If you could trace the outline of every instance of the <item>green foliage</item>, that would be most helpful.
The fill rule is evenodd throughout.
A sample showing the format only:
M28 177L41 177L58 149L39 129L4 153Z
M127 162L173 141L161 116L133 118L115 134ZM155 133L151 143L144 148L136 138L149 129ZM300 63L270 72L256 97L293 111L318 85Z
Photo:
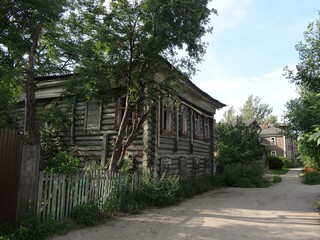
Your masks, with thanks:
M13 226L9 225L10 224L1 223L0 226L0 240L14 240L14 230Z
M80 204L74 207L71 213L72 219L78 224L86 226L93 226L97 224L97 223L101 218L101 212L99 206L98 207L97 203L91 202L89 203Z
M165 177L164 173L161 178L157 179L153 177L151 171L145 170L142 174L140 185L140 190L143 198L147 206L166 206L174 204L180 201L177 195L180 186L179 181L179 175Z
M270 156L270 158L269 156L267 160L268 162L269 168L271 169L275 169L279 170L283 168L284 166L284 161L282 159L278 157L274 157Z
M208 8L208 0L180 0L163 2L152 0L131 1L127 0L116 0L106 3L98 0L73 2L73 7L66 22L66 27L75 42L80 43L76 55L71 55L77 63L75 70L78 73L70 83L66 91L67 95L89 99L96 99L105 96L110 96L110 92L119 94L120 88L127 97L125 110L119 129L109 166L111 170L119 170L123 163L124 152L141 129L143 121L159 99L165 101L170 98L177 102L179 94L185 90L185 83L187 76L196 72L195 66L202 60L207 45L201 39L206 33L210 33L212 29L207 26L210 19L210 14L217 11ZM148 111L140 111L136 123L131 125L130 131L127 131L132 113L145 106ZM155 81L155 75L161 74L161 81ZM178 51L186 53L177 55Z
M139 211L147 206L151 207L158 206L166 206L174 204L180 201L179 193L180 185L178 176L173 176L165 177L163 176L159 179L155 178L149 170L144 170L141 175L139 181L138 185L136 187L133 185L133 181L134 175L125 175L121 177L121 183L119 187L113 191L111 198L104 203L104 207L107 213L112 214L118 212L138 213Z
M270 169L271 174L282 175L286 174L289 170L288 168L284 168L282 169Z
M295 134L299 135L298 144L299 156L302 162L313 162L313 164L319 165L320 161L320 148L318 147L319 139L318 129L320 116L320 98L319 94L320 90L319 72L320 42L320 19L319 16L317 20L309 25L304 33L304 40L300 42L296 45L296 49L299 53L299 60L295 71L288 68L285 69L287 77L291 82L297 85L300 89L299 98L290 101L286 104L287 110L286 116L287 120L290 124L290 131Z
M72 174L77 173L79 169L78 166L80 161L79 158L73 156L69 153L62 151L57 153L54 157L49 160L45 168L44 167L44 171L48 172L59 173Z
M274 176L272 177L273 179L272 183L278 183L282 181L282 178L279 176Z
M304 183L307 184L312 185L316 185L320 184L320 172L318 171L310 171L312 172L305 173L303 180Z
M264 148L261 144L259 140L259 134L256 128L252 127L245 126L239 118L235 125L228 124L222 123L217 124L216 128L217 144L216 148L217 152L217 159L219 170L222 171L224 166L237 163L250 163L255 161L261 159L264 152Z
M222 180L225 185L231 187L265 187L268 185L263 177L264 175L264 169L261 163L238 163L236 164L231 164L226 166L224 170L221 174Z
M180 180L180 187L179 194L178 194L181 199L190 198L197 195L214 189L215 188L222 186L223 183L220 176L209 175L204 177L196 178L191 178Z
M261 103L261 98L257 96L258 97L253 97L253 95L250 95L244 104L242 108L240 108L240 115L243 120L249 120L256 119L258 123L263 124L266 119L271 113L273 111L272 107L268 107L270 105Z
M105 202L103 207L105 212L109 214L113 214L117 212L124 212L133 214L138 212L146 206L145 202L141 196L139 195L141 191L140 190L140 184L136 189L134 186L134 175L128 174L123 174L120 179L120 185L112 191L111 197Z
M68 231L71 229L72 225L68 220L64 221L57 221L50 218L45 219L41 221L38 217L33 214L29 212L25 212L22 217L17 228L14 233L14 238L12 239L23 240L39 240L44 239L49 236L55 233L59 233Z
M51 158L52 158L60 151L62 151L62 145L61 138L64 132L68 127L70 122L68 116L64 111L59 108L55 102L51 103L45 107L39 108L38 107L37 116L39 122L41 143L42 156L46 166Z

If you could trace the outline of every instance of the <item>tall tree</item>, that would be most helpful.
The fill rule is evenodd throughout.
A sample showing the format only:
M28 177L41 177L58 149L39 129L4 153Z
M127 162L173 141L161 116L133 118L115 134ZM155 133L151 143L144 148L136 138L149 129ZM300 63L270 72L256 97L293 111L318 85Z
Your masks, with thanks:
M300 42L296 45L296 49L299 53L299 62L296 66L295 72L287 67L285 69L285 74L289 80L300 88L300 94L299 98L289 101L286 105L287 108L286 119L289 122L290 130L295 133L299 134L298 148L303 161L304 160L319 164L320 162L320 150L317 145L318 141L317 132L319 132L320 118L320 100L319 96L320 90L320 61L319 63L320 55L320 18L318 17L317 21L310 23L304 33L304 40ZM308 140L315 140L315 142L311 142Z
M196 71L195 64L200 62L207 46L201 39L206 33L211 32L211 28L207 26L211 13L216 11L207 7L209 0L166 0L162 1L152 0L131 1L127 0L112 0L107 4L100 0L80 1L76 3L77 9L70 13L69 24L69 29L80 44L79 65L75 71L79 74L71 84L69 90L73 94L78 94L89 99L101 97L101 91L108 92L112 89L123 88L126 98L124 111L114 146L109 169L116 171L123 165L123 159L127 149L137 135L150 111L154 108L157 101L161 99L167 103L171 100L175 101L180 91L184 89L184 81L188 75ZM184 50L185 54L177 54L179 50Z
M52 48L52 41L58 37L53 35L55 24L60 18L65 9L66 0L39 0L35 1L31 0L3 0L0 9L0 59L1 63L0 78L1 83L12 82L12 89L20 85L24 85L25 99L26 128L29 139L35 145L40 144L40 136L38 124L36 116L35 85L35 79L39 74L52 73L52 69L47 68L51 65L48 60L51 54L50 47Z
M235 123L237 119L237 115L236 110L235 110L233 105L231 106L226 110L225 111L223 114L223 118L222 118L221 122L230 124Z
M270 108L269 105L264 103L261 103L261 98L257 96L253 98L253 95L250 95L244 104L240 109L240 115L243 120L248 120L255 119L259 122L258 123L262 124L266 118L270 115L273 110L271 106Z

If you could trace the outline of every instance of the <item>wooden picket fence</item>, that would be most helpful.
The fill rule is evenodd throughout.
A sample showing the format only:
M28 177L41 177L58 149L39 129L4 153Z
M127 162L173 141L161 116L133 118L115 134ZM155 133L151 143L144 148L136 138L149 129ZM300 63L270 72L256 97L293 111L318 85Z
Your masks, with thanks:
M127 175L123 175L119 173L104 171L96 171L96 172L89 174L80 173L75 175L71 175L48 173L40 172L39 177L37 212L38 216L43 219L49 216L54 219L59 220L70 217L72 209L77 205L94 201L103 204L108 198L112 197L112 194L117 190L121 190L121 182L127 179ZM135 185L138 181L138 175L133 175L131 184Z

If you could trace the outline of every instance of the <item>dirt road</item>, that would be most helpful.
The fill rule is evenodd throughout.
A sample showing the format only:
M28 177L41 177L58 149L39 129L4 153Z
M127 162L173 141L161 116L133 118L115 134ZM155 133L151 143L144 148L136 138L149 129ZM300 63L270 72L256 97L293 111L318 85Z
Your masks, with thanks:
M112 220L101 226L73 231L66 235L53 238L53 240L121 240L125 239L134 240L163 240L167 239L174 240L182 239L193 240L197 239L206 240L262 240L266 239L287 240L320 240L320 216L316 211L315 200L320 197L320 186L309 186L301 184L301 180L298 176L301 169L293 169L283 176L283 182L269 188L263 189L222 188L188 200L179 205L161 209L148 210L139 215Z

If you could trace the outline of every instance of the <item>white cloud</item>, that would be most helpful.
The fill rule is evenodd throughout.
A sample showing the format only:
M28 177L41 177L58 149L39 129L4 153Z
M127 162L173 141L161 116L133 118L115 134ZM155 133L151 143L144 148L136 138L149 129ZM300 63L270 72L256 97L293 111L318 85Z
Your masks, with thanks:
M236 0L216 0L212 2L211 1L210 7L211 7L215 8L218 12L218 17L214 17L212 22L215 28L214 32L227 28L232 27L238 24L247 14L247 10L253 0L240 0L242 1Z
M295 85L291 84L283 75L283 71L282 67L273 70L260 76L254 76L247 78L222 78L214 80L203 80L196 82L197 86L198 86L214 98L230 106L232 105L237 109L243 105L249 95L252 95L260 97L262 103L266 103L271 107L273 107L273 114L278 116L278 120L281 120L281 117L285 109L284 105L289 100L298 97ZM226 108L225 108L217 112L217 119L220 120Z

